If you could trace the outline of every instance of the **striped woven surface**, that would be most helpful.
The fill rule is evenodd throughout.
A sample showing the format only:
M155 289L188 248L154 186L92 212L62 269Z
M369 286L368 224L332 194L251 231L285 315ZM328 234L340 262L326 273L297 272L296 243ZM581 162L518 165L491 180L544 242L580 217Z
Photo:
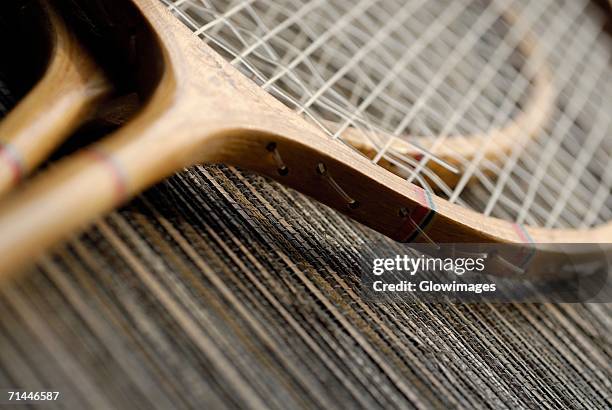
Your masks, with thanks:
M102 220L44 260L39 269L15 285L2 288L0 302L0 386L60 390L67 408L271 407L281 409L303 407L338 408L422 407L505 408L611 408L611 307L604 305L477 305L369 304L359 298L358 260L369 257L370 244L397 246L306 198L262 178L225 167L199 167L173 177Z

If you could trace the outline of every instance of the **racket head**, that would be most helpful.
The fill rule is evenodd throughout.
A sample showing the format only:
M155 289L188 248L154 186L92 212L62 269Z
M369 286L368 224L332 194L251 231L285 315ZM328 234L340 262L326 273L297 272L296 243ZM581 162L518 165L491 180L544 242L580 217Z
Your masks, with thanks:
M321 128L332 139L343 141L343 134L349 127L378 150L369 157L373 164L390 163L398 174L436 196L479 213L534 227L580 229L606 224L612 217L610 143L612 95L610 88L610 37L603 29L606 17L586 1L569 2L541 1L487 2L482 1L438 2L361 2L183 1L162 0L163 4L195 34L270 94ZM427 143L430 152L450 146L453 139L468 135L489 135L516 122L521 115L529 115L535 110L549 110L534 130L519 129L508 149L498 149L494 159L484 153L495 149L495 143L470 157L458 151L453 158L462 169L457 186L449 186L428 153L410 157L389 146L390 136ZM549 108L530 104L539 74L550 71L554 104ZM524 42L529 36L537 49L526 52Z

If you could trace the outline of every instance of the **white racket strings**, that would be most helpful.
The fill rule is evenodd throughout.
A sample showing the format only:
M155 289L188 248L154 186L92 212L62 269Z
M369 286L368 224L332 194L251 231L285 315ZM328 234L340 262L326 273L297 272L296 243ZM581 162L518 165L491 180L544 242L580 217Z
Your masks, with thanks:
M160 0L197 35L268 92L324 129L330 138L343 139L343 132L349 127L358 131L361 138L377 149L370 159L375 163L393 164L400 175L444 198L492 216L536 226L582 228L612 220L612 72L610 60L611 38L602 30L606 17L586 0L360 0ZM555 100L538 132L524 131L509 150L495 148L495 141L486 141L474 155L451 153L461 172L458 183L450 186L426 165L435 160L436 150L458 135L478 135L506 127L521 116L523 108L546 110L528 104L536 96L535 77L546 69L549 73ZM400 153L392 144L391 136L414 142L416 136L425 137L427 151L417 158ZM533 39L530 53L524 52L525 39ZM493 150L495 158L485 154Z

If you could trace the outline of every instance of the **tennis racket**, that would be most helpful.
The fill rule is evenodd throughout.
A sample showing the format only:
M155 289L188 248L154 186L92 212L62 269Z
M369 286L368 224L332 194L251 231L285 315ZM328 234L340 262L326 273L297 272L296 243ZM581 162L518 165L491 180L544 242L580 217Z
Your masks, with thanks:
M610 186L612 182L610 127L610 40L602 30L603 18L585 2L532 1L498 2L471 1L445 2L408 1L215 2L132 0L151 28L152 36L138 40L150 99L141 113L118 132L61 164L0 205L2 272L12 271L64 236L166 176L195 163L223 162L257 171L305 193L398 241L510 243L531 252L534 260L544 263L556 255L538 243L609 243L612 239ZM449 183L430 163L445 164L450 157L461 175ZM452 145L463 136L477 142L478 150L461 151L462 144ZM501 144L495 130L517 129L509 140ZM397 149L404 144L419 148L416 156ZM356 137L366 142L360 150L353 149Z

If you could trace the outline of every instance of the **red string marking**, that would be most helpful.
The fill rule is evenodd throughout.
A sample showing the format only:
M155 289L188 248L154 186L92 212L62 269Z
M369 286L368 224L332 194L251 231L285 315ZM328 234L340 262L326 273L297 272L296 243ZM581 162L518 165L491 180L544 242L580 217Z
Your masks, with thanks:
M402 241L410 242L416 238L419 233L423 232L431 221L434 213L433 206L433 202L423 188L416 187L416 191L419 195L419 206L416 206L408 216L406 216L406 220L398 232L398 237L402 238Z
M11 171L12 176L13 184L17 184L23 177L25 168L23 161L20 154L14 147L9 144L5 143L0 143L0 160L3 160L9 167Z
M514 223L512 225L515 231L522 242L526 243L531 245L528 251L522 249L518 256L524 259L519 263L519 267L524 270L534 256L536 252L534 245L534 241L524 226L520 224Z
M106 166L107 169L113 180L115 189L116 203L122 203L127 198L128 190L127 178L126 174L120 165L114 160L112 156L102 151L95 148L88 148L83 152L87 155Z
M533 240L523 225L515 223L514 222L513 227L514 229L521 241L525 243L529 243L531 244L535 242Z

